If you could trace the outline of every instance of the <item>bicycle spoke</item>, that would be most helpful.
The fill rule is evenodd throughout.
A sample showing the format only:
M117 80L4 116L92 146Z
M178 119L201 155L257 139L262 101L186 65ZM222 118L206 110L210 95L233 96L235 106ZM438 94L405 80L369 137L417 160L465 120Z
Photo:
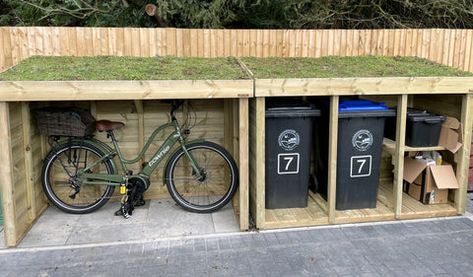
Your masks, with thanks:
M220 200L229 190L229 182L225 182L224 172L230 172L229 166L222 156L214 151L203 148L205 149L195 149L190 152L195 159L197 166L202 170L203 178L201 181L194 173L186 156L183 156L176 165L173 174L172 181L177 192L184 201L191 204L199 206L207 206L212 205Z
M60 201L66 204L74 206L87 206L103 198L107 186L82 186L78 187L79 191L74 188L70 180L73 180L75 174L72 174L69 168L73 168L76 172L99 158L98 155L84 149L78 150L74 149L70 151L65 151L57 156L55 162L52 166L49 176L52 191ZM102 172L106 171L103 165L99 164L92 168L90 172ZM68 164L64 163L68 160Z

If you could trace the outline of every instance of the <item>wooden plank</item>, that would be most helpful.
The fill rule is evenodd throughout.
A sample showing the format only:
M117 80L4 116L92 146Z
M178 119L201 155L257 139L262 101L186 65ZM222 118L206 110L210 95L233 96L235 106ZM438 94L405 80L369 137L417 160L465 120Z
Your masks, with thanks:
M165 30L166 29L153 29L155 34L155 40L150 43L154 43L154 47L155 49L154 51L156 56L161 56L165 55L166 40L165 35L166 35Z
M68 100L122 100L167 99L226 98L245 98L253 96L253 82L249 80L159 80L155 81L54 81L34 82L30 81L14 82L0 82L0 101L42 101L51 100L55 101Z
M394 212L396 218L400 218L402 210L402 204L403 182L404 158L404 151L406 130L407 114L407 104L408 96L405 94L398 96L397 114L396 125L396 143L394 159Z
M0 102L0 124L2 131L0 134L0 159L3 161L0 164L0 181L2 185L2 206L4 222L4 231L5 245L10 246L16 246L17 242L17 236L15 208L14 197L13 164L11 145L10 123L9 116L9 104L5 102Z
M248 99L240 99L239 102L239 153L239 160L240 181L239 190L239 202L240 214L239 212L240 220L240 230L249 230L249 103Z
M257 51L258 45L258 41L257 30L248 30L249 34L249 55L247 55L253 57L257 57L259 56Z
M31 222L36 218L37 214L36 205L37 207L36 200L37 202L36 196L34 180L34 176L33 167L34 167L33 160L31 142L31 123L30 109L28 103L22 101L21 106L21 110L22 124L23 142L25 169L25 177L27 193L28 216Z
M143 57L149 57L151 56L151 52L150 47L151 49L151 43L149 33L149 29L147 28L140 28L139 31L139 42L140 56Z
M165 55L176 56L177 51L176 46L176 29L174 28L166 28L165 37L166 35L166 40Z
M416 219L425 218L440 217L453 216L457 215L457 209L450 204L444 204L426 205L415 199L403 192L403 199L402 204L403 202L402 213L400 219Z
M256 201L256 227L262 229L264 228L265 224L265 186L266 182L265 171L265 138L266 134L265 123L265 108L266 110L265 98L256 98L255 117L255 141L253 145L255 149L256 153L254 162L255 164L256 181L251 185L256 187L256 199L253 201Z
M408 94L461 94L473 92L473 77L388 77L384 78L309 78L287 79L259 79L255 80L255 97L281 96L335 95L378 95L383 94L387 95Z
M328 207L328 213L329 223L333 224L336 220L336 215L335 211L336 203L336 185L337 163L338 132L338 120L339 100L339 96L332 96L330 99L330 108L329 131L329 147L328 151L329 155L328 160L328 187L327 191Z
M473 30L467 30L466 36L465 47L465 53L463 70L468 71L470 70L470 62L473 57L471 56L473 52Z
M455 202L458 214L464 214L466 209L467 193L468 181L469 165L471 146L472 137L473 119L473 96L469 94L463 96L461 117L461 121L463 126L464 133L463 134L463 145L460 150L456 154L456 159L457 163L456 174L459 185L459 189L455 190Z
M6 28L1 28L0 31L0 45L2 49L0 51L0 71L2 71L14 65L13 63L12 50L11 38L10 29Z
M282 34L283 36L282 30L269 30L269 38L270 40L269 45L269 56L271 57L275 57L279 56L280 47L282 47Z
M11 51L12 61L12 65L16 65L17 64L21 61L21 45L20 47L21 35L20 28L11 28L13 29L9 29L9 34L11 38L11 47L10 45Z
M272 209L267 209L265 215L266 215L265 222L265 229L284 228L302 227L324 225L328 225L327 206L327 202L318 195L309 192L308 204L307 208L278 209L270 210Z
M405 145L404 148L404 152L413 152L432 151L442 151L446 150L443 146L439 146L419 147L412 147ZM396 142L391 140L387 138L383 138L383 145L385 150L392 155L396 154L395 153L396 146Z
M394 216L393 205L391 201L386 201L386 199L392 199L392 188L391 184L381 182L379 187L376 208L372 209L360 209L352 210L336 211L336 219L335 223L339 224L356 223L361 222L384 221L394 220L396 218Z
M469 55L470 59L469 57L469 63L468 61L469 65L468 70L469 71L473 72L473 30L470 30L469 33L469 37L471 38L472 42L471 47L468 48L470 53Z

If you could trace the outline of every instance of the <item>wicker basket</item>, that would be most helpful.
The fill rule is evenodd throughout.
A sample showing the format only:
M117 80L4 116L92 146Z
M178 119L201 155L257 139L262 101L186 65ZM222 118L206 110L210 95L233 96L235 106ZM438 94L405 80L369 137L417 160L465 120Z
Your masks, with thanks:
M68 108L48 107L35 110L34 112L36 119L38 128L41 134L49 136L59 136L80 137L91 136L95 131L95 118L91 115L89 111L73 107L74 108Z

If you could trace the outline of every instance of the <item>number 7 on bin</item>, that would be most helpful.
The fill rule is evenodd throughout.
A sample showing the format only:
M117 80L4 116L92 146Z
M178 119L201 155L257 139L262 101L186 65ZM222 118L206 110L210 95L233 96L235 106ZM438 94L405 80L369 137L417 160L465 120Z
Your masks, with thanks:
M352 156L351 159L350 177L352 178L367 177L371 175L372 161L372 156L370 155L366 155L362 156Z

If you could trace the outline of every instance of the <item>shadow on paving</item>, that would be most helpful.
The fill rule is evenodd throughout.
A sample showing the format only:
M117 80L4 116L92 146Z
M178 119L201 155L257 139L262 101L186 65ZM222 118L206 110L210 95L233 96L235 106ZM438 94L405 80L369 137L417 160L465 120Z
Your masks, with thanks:
M473 221L464 217L423 221L408 221L380 224L368 224L282 231L275 232L245 233L196 238L146 241L104 245L49 248L5 250L0 252L0 262L3 276L122 276L126 275L145 276L291 276L417 276L434 275L457 276L473 276Z

